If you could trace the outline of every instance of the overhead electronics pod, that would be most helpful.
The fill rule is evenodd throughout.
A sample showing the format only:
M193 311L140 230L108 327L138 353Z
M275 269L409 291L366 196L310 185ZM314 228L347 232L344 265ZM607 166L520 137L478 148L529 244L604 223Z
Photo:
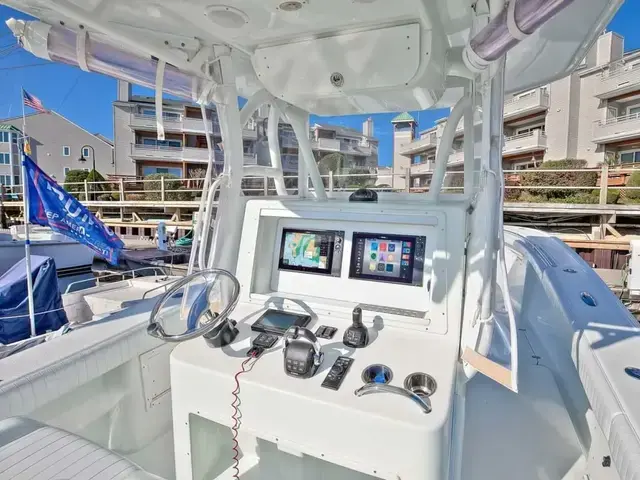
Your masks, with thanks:
M334 276L339 278L341 271L342 255L344 239L344 231L307 230L283 229L278 266L279 270L285 270Z
M406 284L421 287L423 283L424 257L426 237L422 236L398 235L354 232L352 239L352 248L349 278L353 279Z

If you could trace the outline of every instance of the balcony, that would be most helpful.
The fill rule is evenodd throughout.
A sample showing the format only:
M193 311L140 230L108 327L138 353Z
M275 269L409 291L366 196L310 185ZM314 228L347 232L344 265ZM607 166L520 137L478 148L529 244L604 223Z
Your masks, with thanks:
M596 97L602 99L608 99L640 90L640 63L632 64L627 64L620 61L610 64L608 70L601 73L596 85Z
M435 162L432 160L428 160L422 163L412 164L410 170L410 175L422 175L427 174L433 172Z
M176 116L164 116L163 123L165 131L170 132L183 132L204 133L204 126L201 118L194 118L186 117L182 115ZM155 115L150 115L135 113L130 114L130 127L135 130L139 129L156 131L157 126ZM220 129L216 122L209 121L209 130L214 133L219 133Z
M314 150L340 152L341 150L341 144L339 139L318 138L317 140L312 140L311 142L313 151Z
M208 150L205 148L181 147L176 147L136 144L131 144L131 157L138 160L145 160L168 161L180 162L184 161L189 162L200 162L204 163L208 162ZM215 158L216 162L223 161L223 154L219 151L215 151Z
M186 132L195 133L200 133L204 134L205 132L204 125L202 119L203 118L187 117L182 116L182 131ZM211 133L218 134L220 133L220 129L219 125L217 121L212 122L209 118L208 123L208 128Z
M417 154L421 153L432 148L436 148L437 144L437 138L435 132L429 134L424 138L419 139L407 144L400 147L399 152L401 155L410 157Z
M546 150L547 146L547 138L543 131L537 129L529 132L505 138L505 142L503 150L503 156L516 155L543 150Z
M538 88L533 91L526 94L517 96L505 101L504 106L504 120L505 122L526 116L547 111L549 107L549 96L545 89Z
M448 165L450 166L454 166L463 165L464 163L464 151L462 150L453 150L448 160Z
M630 115L610 118L606 120L600 121L594 123L593 132L594 142L600 144L605 144L640 137L640 114L635 113Z

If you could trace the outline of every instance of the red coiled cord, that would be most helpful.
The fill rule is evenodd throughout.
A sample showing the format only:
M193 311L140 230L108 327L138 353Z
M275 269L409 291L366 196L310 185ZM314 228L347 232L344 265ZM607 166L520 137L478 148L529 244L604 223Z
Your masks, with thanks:
M241 413L239 409L240 401L239 396L240 390L239 377L244 373L249 373L257 361L257 354L255 351L252 356L243 361L241 366L241 370L236 373L234 377L235 383L235 389L232 393L234 399L231 405L233 409L233 413L231 417L233 421L232 432L232 440L233 444L232 449L234 451L232 467L235 471L232 478L239 480L239 445L237 439L240 423ZM245 367L251 362L248 368Z

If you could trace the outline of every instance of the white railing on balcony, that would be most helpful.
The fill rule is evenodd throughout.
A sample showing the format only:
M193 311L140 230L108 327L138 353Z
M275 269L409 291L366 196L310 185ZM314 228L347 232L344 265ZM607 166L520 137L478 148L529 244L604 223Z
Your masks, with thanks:
M132 113L130 116L130 124L132 127L156 129L157 121L155 115L151 115L138 113ZM182 115L174 116L163 115L163 123L166 130L172 130L177 131L182 130Z
M434 160L425 160L427 161L412 164L410 168L410 175L421 175L426 174L432 172L434 168L435 162Z
M182 120L182 130L189 132L201 133L205 133L204 125L202 119L203 118L189 117L184 116ZM213 122L208 118L208 130L213 133L219 133L220 130L217 122Z
M317 140L312 140L312 148L318 150L339 152L341 149L341 144L339 139L318 138Z
M599 143L604 143L612 141L623 140L640 136L640 112L628 115L608 118L609 119L594 122L593 132L594 142Z
M460 149L454 149L451 154L448 160L448 164L451 165L459 165L464 163L464 150Z
M165 129L171 131L180 131L204 134L205 131L202 119L197 117L188 117L183 115L173 116L165 116L163 121ZM153 115L137 113L130 114L130 125L135 128L144 128L156 130L156 117ZM220 126L217 117L208 120L209 124L208 127L209 131L216 135L220 135ZM257 140L257 132L256 128L249 128L245 127L243 130L243 138Z
M505 120L511 119L518 116L545 111L549 106L549 96L546 89L538 88L526 94L516 96L504 102L504 116Z
M404 145L399 148L399 154L406 156L411 156L432 148L435 148L437 145L437 138L435 132L423 138L418 139L408 144Z
M523 153L547 149L547 138L544 132L538 129L528 132L509 137L506 136L503 150L503 154L516 154L521 152Z
M174 161L197 161L208 162L208 151L206 148L184 147L175 147L160 145L131 144L131 156L135 158ZM216 152L214 159L223 158L222 152Z
M640 62L633 63L629 63L622 61L617 61L609 65L609 68L601 73L599 81L596 86L596 97L605 98L616 95L627 93L636 90L640 90Z

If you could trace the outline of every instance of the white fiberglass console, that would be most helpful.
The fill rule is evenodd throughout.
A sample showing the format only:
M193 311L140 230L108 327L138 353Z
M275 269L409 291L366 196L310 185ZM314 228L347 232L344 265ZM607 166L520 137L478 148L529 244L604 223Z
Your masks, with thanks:
M320 469L331 478L445 479L448 471L453 390L456 376L463 283L466 202L457 201L429 204L423 199L386 200L383 194L378 203L350 202L343 198L320 202L309 200L248 200L246 204L236 275L240 284L239 302L231 316L239 333L229 345L213 349L200 338L177 345L171 356L171 369L177 478L231 478L235 464L232 438L237 435L239 478L303 478L307 468Z

